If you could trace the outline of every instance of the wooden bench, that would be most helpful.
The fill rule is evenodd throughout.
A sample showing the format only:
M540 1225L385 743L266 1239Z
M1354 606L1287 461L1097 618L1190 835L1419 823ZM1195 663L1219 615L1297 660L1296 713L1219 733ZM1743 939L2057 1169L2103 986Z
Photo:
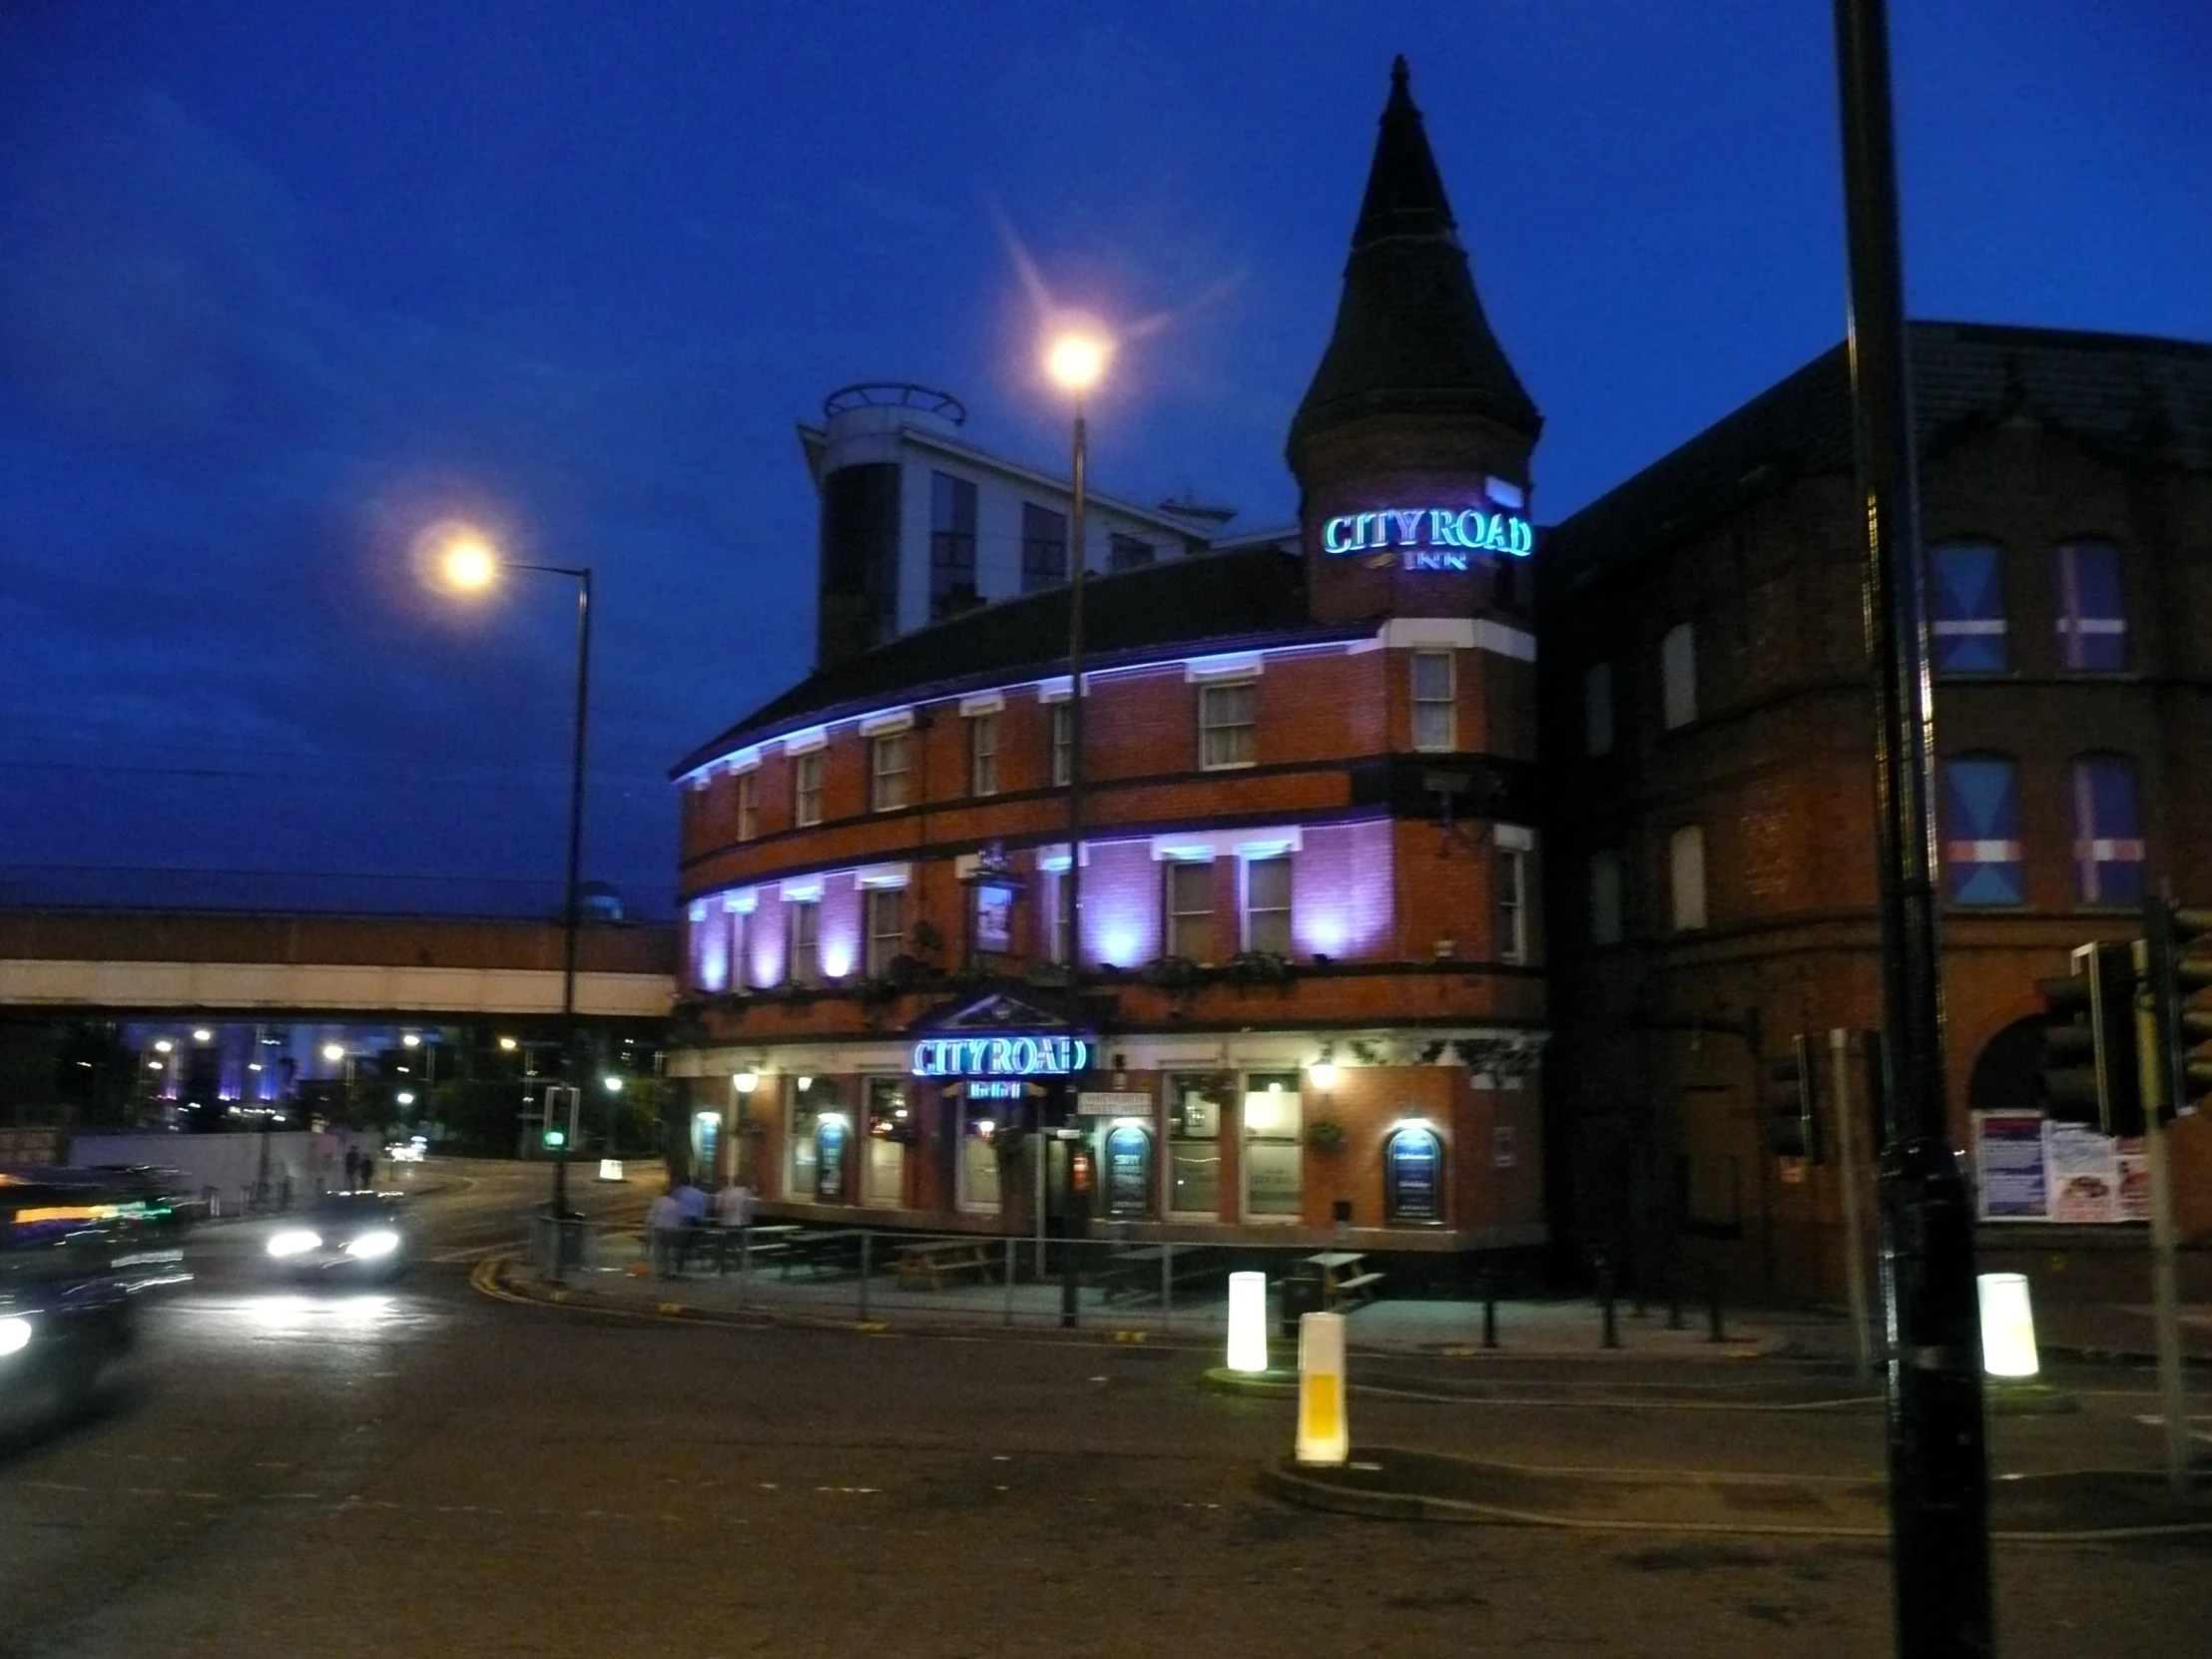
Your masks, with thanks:
M971 1276L983 1281L996 1277L1000 1264L992 1249L994 1241L985 1239L952 1239L909 1244L899 1248L896 1270L900 1288L942 1290L945 1280Z
M1376 1300L1378 1294L1374 1288L1382 1282L1383 1276L1379 1272L1367 1272L1336 1282L1333 1288L1335 1299L1355 1307L1366 1305Z

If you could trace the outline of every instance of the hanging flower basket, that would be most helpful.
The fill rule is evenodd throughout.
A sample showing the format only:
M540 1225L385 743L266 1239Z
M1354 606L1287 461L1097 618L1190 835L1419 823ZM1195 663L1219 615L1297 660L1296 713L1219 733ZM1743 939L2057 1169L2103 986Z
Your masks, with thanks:
M1349 1139L1343 1124L1327 1117L1314 1120L1307 1127L1304 1134L1305 1145L1311 1150L1321 1153L1335 1153L1343 1150Z

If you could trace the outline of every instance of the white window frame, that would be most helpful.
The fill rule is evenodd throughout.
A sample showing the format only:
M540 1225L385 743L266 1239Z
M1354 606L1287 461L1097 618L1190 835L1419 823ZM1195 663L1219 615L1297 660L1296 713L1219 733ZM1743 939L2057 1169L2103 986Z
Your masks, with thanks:
M1297 1226L1302 1222L1305 1191L1305 1166L1304 1143L1305 1119L1301 1073L1291 1071L1280 1074L1252 1071L1240 1073L1237 1097L1237 1130L1239 1153L1238 1215L1245 1224L1256 1226ZM1289 1213L1254 1214L1251 1198L1251 1175L1256 1161L1250 1152L1260 1139L1247 1124L1247 1099L1253 1093L1266 1091L1252 1088L1254 1077L1281 1075L1287 1078L1284 1093L1297 1104L1297 1128L1291 1136L1271 1135L1265 1138L1271 1144L1290 1143L1296 1151L1299 1166L1300 1210Z
M820 985L823 981L820 935L820 896L803 898L786 895L787 921L786 981L795 986L811 987Z
M1412 747L1417 752L1450 752L1456 749L1456 652L1446 649L1414 650L1407 655ZM1441 698L1421 696L1421 671L1423 664L1442 663L1444 686ZM1423 734L1423 714L1439 711L1442 718L1441 741L1425 740Z
M869 740L869 790L870 812L881 813L902 810L911 804L910 782L912 770L911 733L901 730L874 735ZM898 764L894 767L885 765L888 758L895 758Z
M1240 677L1198 681L1197 685L1197 711L1200 771L1247 769L1258 764L1258 732L1259 728L1258 677ZM1246 720L1228 721L1208 718L1217 711L1217 702L1227 694L1241 693L1250 698L1250 716Z
M1590 758L1599 758L1612 754L1616 740L1616 724L1612 662L1608 660L1593 664L1587 669L1584 679L1584 733L1585 753Z
M1055 788L1068 787L1072 778L1073 730L1072 701L1063 699L1049 705L1051 712L1051 785Z
M1279 914L1282 918L1282 949L1274 952L1288 958L1294 954L1295 938L1293 927L1295 885L1290 852L1276 852L1240 858L1240 933L1243 949L1248 952L1272 948L1256 939L1255 916ZM1253 872L1261 865L1280 866L1283 873L1282 904L1257 910L1253 902Z
M999 793L998 747L999 717L997 710L977 711L968 716L968 794L975 798L993 797Z
M793 756L794 824L800 828L818 826L824 822L823 808L824 788L824 752L818 749Z
M1686 620L1669 629L1661 641L1662 713L1664 729L1672 731L1693 724L1699 718L1695 624Z
M747 769L736 776L736 795L737 840L750 841L759 836L759 773L757 769Z
M861 888L863 941L863 976L872 979L881 978L889 962L903 947L906 929L904 885L874 885ZM888 907L898 925L890 931L880 930L881 912Z
M995 1125L1001 1120L1003 1109L1019 1102L976 1102L968 1100L963 1089L954 1114L955 1154L955 1203L959 1211L966 1214L995 1215L1001 1213L1004 1197L1003 1187L997 1200L986 1201L976 1198L971 1189L967 1157L970 1123L977 1119L986 1119ZM986 1144L985 1155L997 1163L996 1149ZM1003 1166L1000 1162L996 1171L1003 1181Z
M1704 929L1709 925L1708 895L1703 827L1694 824L1680 826L1671 831L1668 844L1669 860L1670 922L1674 932L1686 932Z
M1496 960L1507 965L1525 965L1529 959L1529 922L1527 896L1527 867L1533 836L1524 829L1500 825L1493 833L1495 859L1492 874L1496 936L1492 942Z
M1163 954L1200 962L1211 962L1219 944L1215 920L1212 861L1208 859L1177 858L1162 860ZM1179 872L1194 869L1203 872L1206 902L1204 910L1177 910L1176 901ZM1179 918L1195 918L1204 916L1207 933L1207 950L1203 956L1190 956L1179 948Z

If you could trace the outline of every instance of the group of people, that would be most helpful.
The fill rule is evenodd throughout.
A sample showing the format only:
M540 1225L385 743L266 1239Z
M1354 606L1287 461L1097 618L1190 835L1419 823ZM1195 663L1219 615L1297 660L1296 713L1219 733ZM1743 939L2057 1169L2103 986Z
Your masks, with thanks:
M662 1278L675 1278L684 1271L697 1245L708 1235L711 1218L723 1241L737 1240L741 1245L753 1220L754 1194L734 1175L710 1202L707 1193L688 1176L655 1199L647 1214L648 1247L655 1272Z
M355 1148L349 1145L344 1154L347 1190L355 1191L373 1187L376 1164L376 1158L373 1152Z

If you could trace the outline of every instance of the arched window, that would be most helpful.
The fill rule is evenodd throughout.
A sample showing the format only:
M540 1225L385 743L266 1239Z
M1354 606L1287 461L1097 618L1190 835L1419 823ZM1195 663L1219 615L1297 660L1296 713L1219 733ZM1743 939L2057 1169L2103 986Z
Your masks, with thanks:
M2064 669L2080 671L2116 671L2127 667L2127 632L2119 546L2105 539L2082 539L2060 545L2054 551L2053 573L2054 617L2059 663Z
M2017 905L2025 902L2024 850L2019 837L2018 763L2009 756L1967 753L1943 763L1944 857L1949 901L1962 905Z
M2144 892L2145 845L2142 835L2135 764L2121 754L2089 754L2076 757L2070 769L2073 832L2072 848L2077 898L2083 904L2129 906L2141 903Z
M1930 552L1933 587L1931 601L1934 668L1939 674L1993 673L2008 668L2007 629L2000 550L1987 542L1958 542L1936 547Z

